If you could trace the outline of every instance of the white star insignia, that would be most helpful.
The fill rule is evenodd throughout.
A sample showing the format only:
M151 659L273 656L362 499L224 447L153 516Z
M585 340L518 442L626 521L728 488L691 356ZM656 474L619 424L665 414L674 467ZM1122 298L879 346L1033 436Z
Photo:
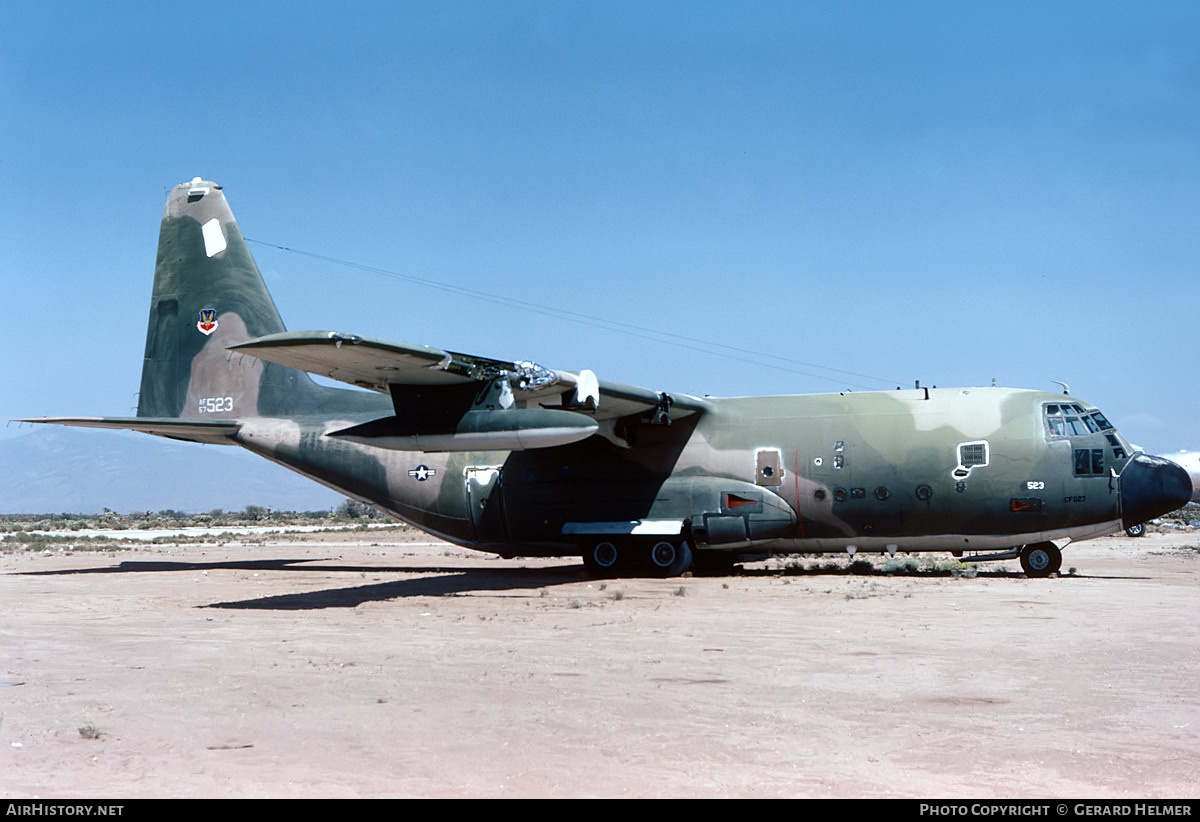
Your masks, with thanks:
M423 483L425 481L430 477L436 474L436 470L429 467L423 464L422 464L408 471L408 475Z

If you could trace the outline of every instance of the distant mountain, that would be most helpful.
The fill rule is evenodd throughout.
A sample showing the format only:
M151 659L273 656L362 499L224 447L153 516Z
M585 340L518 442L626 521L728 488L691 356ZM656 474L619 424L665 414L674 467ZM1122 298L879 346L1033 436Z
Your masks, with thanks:
M240 448L186 443L130 432L35 426L26 434L0 440L0 513L100 513L106 507L119 513L173 509L186 512L206 512L216 508L239 512L248 505L259 505L278 510L326 510L339 506L345 497Z

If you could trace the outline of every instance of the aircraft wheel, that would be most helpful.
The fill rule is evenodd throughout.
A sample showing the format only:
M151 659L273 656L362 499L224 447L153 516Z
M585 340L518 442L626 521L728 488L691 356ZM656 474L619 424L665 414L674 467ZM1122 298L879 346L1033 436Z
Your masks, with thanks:
M664 540L654 543L651 547L648 554L649 565L656 574L668 577L678 576L690 569L693 563L692 552L686 540L677 544L669 541Z
M1061 553L1057 546L1050 542L1043 542L1028 545L1023 548L1020 558L1020 562L1023 570L1028 577L1046 577L1057 572L1061 568L1062 558Z
M1144 523L1138 524L1125 529L1126 534L1130 537L1142 537L1145 533L1145 525Z
M584 549L582 556L585 565L590 573L596 576L611 576L616 574L620 569L623 557L622 552L615 542L607 541L600 541L591 546Z

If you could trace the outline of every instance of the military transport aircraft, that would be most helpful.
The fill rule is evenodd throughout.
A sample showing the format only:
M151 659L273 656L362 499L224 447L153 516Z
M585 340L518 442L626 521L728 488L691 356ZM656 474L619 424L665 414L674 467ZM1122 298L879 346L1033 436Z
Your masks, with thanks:
M949 551L968 560L1019 558L1027 575L1046 576L1060 568L1060 543L1106 535L1185 505L1193 490L1185 471L1167 460L1138 454L1095 406L1063 394L995 388L944 388L776 397L703 398L607 382L588 370L559 372L528 361L501 360L329 331L287 332L218 184L197 179L173 188L162 219L137 417L44 417L35 422L134 430L180 440L241 446L445 540L498 555L579 555L593 573L677 575L692 567L778 553ZM367 391L320 385L308 373L323 375Z

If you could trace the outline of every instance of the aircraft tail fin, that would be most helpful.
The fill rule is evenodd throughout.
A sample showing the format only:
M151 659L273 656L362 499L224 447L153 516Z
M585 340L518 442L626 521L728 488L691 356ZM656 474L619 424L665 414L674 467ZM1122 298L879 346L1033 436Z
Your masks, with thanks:
M346 404L346 396L360 393L317 385L306 373L228 351L228 346L286 329L219 185L197 179L175 187L170 194L162 217L137 416L141 417L217 419L294 415L335 409Z

